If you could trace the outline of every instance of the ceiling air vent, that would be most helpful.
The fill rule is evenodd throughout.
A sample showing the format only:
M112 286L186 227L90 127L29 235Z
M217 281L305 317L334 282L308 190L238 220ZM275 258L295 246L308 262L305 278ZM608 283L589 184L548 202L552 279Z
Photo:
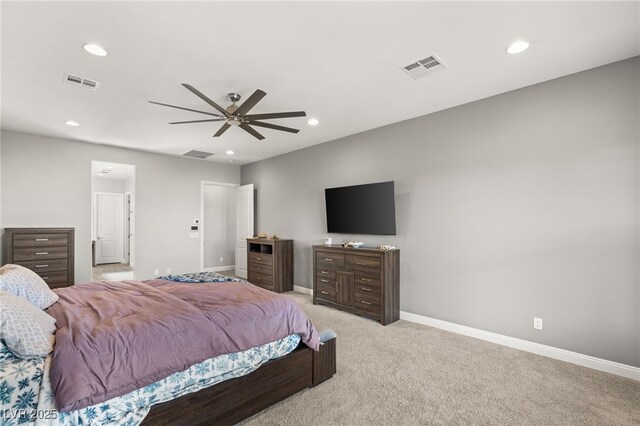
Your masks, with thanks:
M99 87L100 83L97 81L85 78L67 73L65 73L64 78L64 82L75 85L94 91Z
M400 67L413 78L416 79L423 77L436 71L442 68L447 68L447 65L439 58L435 54L415 62L406 66Z
M184 153L181 155L188 157L203 159L215 154L206 152L194 150L190 150L190 151Z

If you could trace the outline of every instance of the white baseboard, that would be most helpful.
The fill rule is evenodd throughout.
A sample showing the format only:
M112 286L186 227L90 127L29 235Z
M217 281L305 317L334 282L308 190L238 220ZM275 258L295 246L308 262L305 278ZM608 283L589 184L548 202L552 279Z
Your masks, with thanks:
M419 315L402 311L400 313L400 319L433 327L502 345L578 365L605 372L628 378L633 380L640 381L640 368L574 352L541 344L499 334L453 323Z
M223 266L213 267L203 269L203 272L217 272L221 271L230 270L232 269L235 270L235 265L227 265Z
M309 295L313 295L313 289L296 285L294 285L294 291Z

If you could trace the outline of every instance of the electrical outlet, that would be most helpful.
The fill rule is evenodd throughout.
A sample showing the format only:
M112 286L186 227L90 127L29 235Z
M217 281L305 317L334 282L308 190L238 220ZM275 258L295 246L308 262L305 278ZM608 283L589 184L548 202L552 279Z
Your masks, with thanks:
M534 329L541 330L543 329L543 319L541 318L534 317L533 326Z
M158 276L159 274L159 269L154 269L154 276Z
M166 273L169 274L171 273L171 267L167 267L166 269Z
M224 260L225 259L221 256L219 259L220 262L223 262Z

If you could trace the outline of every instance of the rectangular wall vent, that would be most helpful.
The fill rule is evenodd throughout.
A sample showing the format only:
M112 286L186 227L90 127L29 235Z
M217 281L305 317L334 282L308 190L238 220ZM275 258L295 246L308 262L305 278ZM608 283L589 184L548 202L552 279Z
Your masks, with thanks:
M194 150L190 150L182 154L184 156L195 158L203 159L208 157L214 155L214 154L206 152Z
M70 74L65 72L64 77L64 82L75 85L94 91L99 87L100 83L97 81L75 75Z
M439 69L448 68L446 64L439 58L434 54L426 58L417 61L411 64L401 67L404 71L414 79L418 79L427 75L431 74Z

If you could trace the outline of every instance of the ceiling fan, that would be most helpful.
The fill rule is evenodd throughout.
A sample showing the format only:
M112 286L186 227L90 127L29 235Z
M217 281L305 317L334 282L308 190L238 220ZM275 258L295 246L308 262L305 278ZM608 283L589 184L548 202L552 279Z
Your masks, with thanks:
M241 105L237 107L236 103L242 98L238 93L228 93L227 97L231 104L226 109L220 106L189 84L181 84L186 88L222 114L217 114L153 101L149 101L150 103L163 106L184 110L217 117L212 119L171 122L168 124L184 124L223 121L225 122L222 126L213 136L219 137L232 126L238 126L259 140L266 139L251 126L255 126L293 133L298 133L300 129L295 129L264 122L259 120L270 119L301 117L307 116L304 111L286 112L255 114L246 114L267 94L263 91L258 89Z

